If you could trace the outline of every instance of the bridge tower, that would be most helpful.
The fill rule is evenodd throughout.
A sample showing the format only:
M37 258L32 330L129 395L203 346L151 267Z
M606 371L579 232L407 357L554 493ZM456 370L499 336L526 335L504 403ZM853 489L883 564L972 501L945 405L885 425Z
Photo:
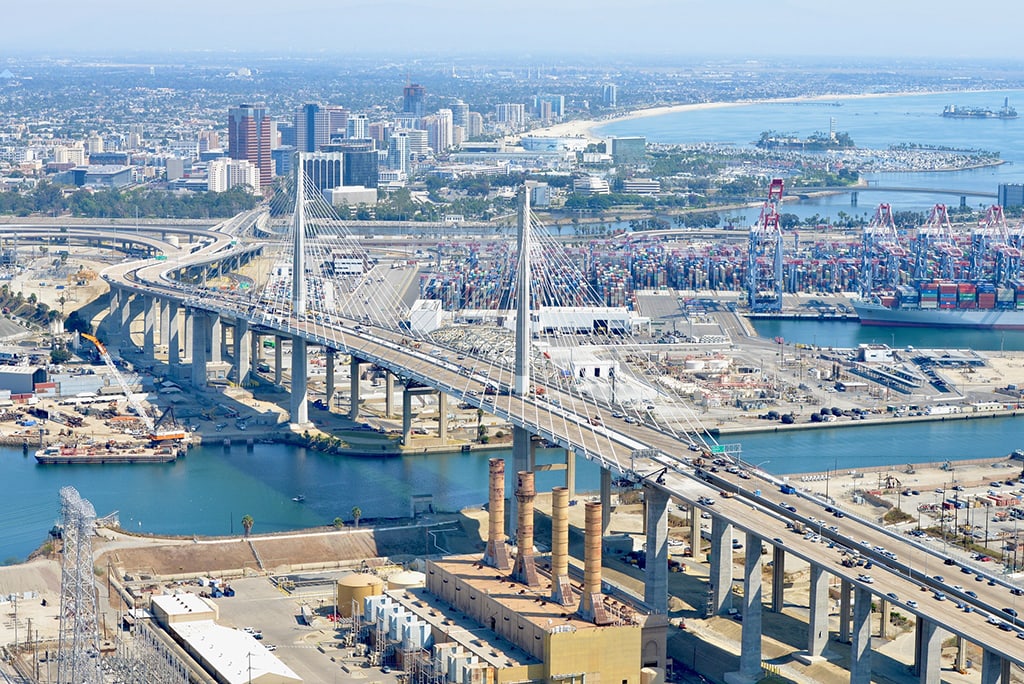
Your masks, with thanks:
M782 311L783 257L783 239L777 205L782 200L784 184L782 179L773 179L770 184L767 201L763 204L758 223L750 228L748 247L748 257L746 279L748 303L751 311L758 312Z
M296 316L305 314L307 305L306 298L307 293L305 278L305 234L306 228L305 205L304 172L304 154L299 152L296 159L295 194L295 205L293 213L293 224L292 228L293 240L292 287L292 303Z
M516 291L516 316L514 373L512 390L513 394L524 397L530 394L530 309L531 280L530 257L530 193L534 183L527 182L519 189L517 235L518 251L517 279L513 286ZM531 454L531 433L522 427L514 426L512 430L513 442L513 472L533 471ZM509 520L511 531L518 534L518 500L513 496L510 500L511 515Z
M57 684L102 684L103 678L99 653L99 638L91 540L96 517L93 505L82 497L74 487L66 486L60 490L63 545L61 569L61 589Z

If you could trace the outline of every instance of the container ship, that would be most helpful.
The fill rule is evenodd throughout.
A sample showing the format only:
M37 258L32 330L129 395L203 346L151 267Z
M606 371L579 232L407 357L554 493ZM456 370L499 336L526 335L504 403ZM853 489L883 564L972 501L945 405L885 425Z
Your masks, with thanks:
M851 302L863 325L909 327L963 328L986 330L1024 330L1024 280L1014 280L1005 287L998 287L989 283L939 282L922 284L918 287L902 286L887 294L881 294L869 300L859 300Z
M942 116L948 118L967 118L996 119L1014 119L1018 118L1018 114L1015 108L1011 107L1008 103L1008 98L1005 98L1003 107L996 111L982 108L968 107L963 107L956 105L947 105L942 112Z
M70 446L56 444L37 450L34 455L39 464L103 464L126 463L165 463L175 461L180 454L180 449L174 446L168 445L154 447L113 445L107 444L102 445Z

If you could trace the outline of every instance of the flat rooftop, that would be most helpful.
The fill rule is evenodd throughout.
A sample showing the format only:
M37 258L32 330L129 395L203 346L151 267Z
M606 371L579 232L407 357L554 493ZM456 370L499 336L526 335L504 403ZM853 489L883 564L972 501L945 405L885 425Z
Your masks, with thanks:
M569 628L580 630L601 627L577 615L576 609L581 590L581 584L573 580L572 585L577 604L569 607L559 605L550 601L551 580L547 573L541 571L543 565L539 557L537 562L540 585L534 589L510 579L509 574L483 564L478 555L448 557L434 562L438 568L464 581L521 616L526 620L549 632ZM605 593L603 603L611 615L620 617L624 623L643 624L645 616L626 603Z

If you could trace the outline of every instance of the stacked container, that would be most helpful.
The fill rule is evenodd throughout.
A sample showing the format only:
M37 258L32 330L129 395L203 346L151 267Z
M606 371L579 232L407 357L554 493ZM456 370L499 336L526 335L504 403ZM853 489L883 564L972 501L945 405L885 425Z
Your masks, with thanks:
M996 287L990 283L983 283L978 285L977 296L977 304L979 309L986 309L988 310L996 308Z
M953 309L957 308L958 299L958 291L956 283L938 283L938 305L940 309Z
M972 309L977 308L977 287L972 283L964 283L962 282L957 284L958 298L958 308L965 309Z

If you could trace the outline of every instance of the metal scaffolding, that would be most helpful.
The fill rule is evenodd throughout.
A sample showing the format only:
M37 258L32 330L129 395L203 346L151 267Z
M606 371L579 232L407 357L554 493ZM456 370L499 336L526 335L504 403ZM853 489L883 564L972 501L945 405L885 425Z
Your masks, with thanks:
M96 595L91 538L94 528L96 514L93 505L82 497L74 487L67 486L60 489L62 536L63 541L57 684L103 684L100 654Z

